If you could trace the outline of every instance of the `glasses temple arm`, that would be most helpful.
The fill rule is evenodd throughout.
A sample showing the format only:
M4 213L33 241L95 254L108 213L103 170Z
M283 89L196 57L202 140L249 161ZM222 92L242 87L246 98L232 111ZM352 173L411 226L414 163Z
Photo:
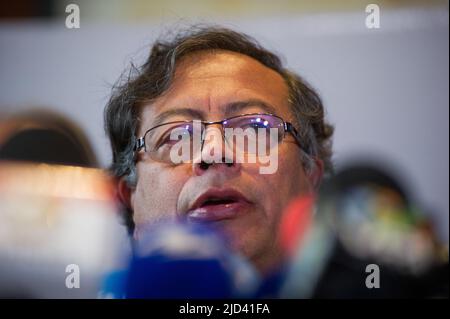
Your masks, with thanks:
M302 149L302 145L298 132L294 126L290 123L285 121L284 126L286 132L290 132L294 137L296 141Z
M140 137L142 138L138 138L135 142L133 149L134 152L136 152L143 148L144 146L144 137Z

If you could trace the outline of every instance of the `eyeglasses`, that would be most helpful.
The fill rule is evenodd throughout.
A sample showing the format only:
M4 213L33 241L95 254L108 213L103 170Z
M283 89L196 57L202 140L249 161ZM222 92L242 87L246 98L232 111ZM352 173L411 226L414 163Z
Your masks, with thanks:
M271 114L257 114L246 114L232 117L219 121L212 122L195 120L185 121L175 121L158 125L147 130L144 135L136 140L133 151L137 152L143 149L153 160L163 162L173 162L171 155L174 150L175 145L178 145L177 150L182 149L189 150L188 160L184 162L192 162L198 152L198 148L196 148L195 134L202 134L196 141L200 140L202 150L205 139L206 128L211 125L221 125L223 136L228 145L232 145L234 153L241 152L244 154L255 154L257 150L263 149L266 151L278 144L283 140L287 133L291 133L301 148L300 138L298 132L292 124L284 121L281 117Z

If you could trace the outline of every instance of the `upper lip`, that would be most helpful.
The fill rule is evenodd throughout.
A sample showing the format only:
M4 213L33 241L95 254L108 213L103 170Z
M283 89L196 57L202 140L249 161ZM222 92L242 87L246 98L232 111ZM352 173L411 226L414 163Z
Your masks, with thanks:
M207 202L211 200L228 200L236 202L245 202L250 203L250 201L240 192L236 190L232 189L221 189L213 188L215 189L210 189L204 193L199 196L190 207L187 211L191 211L201 207Z

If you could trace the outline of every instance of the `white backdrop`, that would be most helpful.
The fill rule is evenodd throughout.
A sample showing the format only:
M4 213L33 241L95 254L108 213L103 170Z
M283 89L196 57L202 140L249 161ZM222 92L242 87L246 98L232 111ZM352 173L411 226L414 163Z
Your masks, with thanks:
M387 161L402 175L418 201L433 215L442 238L448 242L449 185L449 50L448 11L403 11L382 12L380 29L367 29L364 23L365 13L339 13L292 17L277 16L261 19L245 19L233 21L213 21L251 34L269 48L283 55L288 65L306 78L322 94L328 113L328 118L336 127L334 140L335 162L339 165L356 157L362 157ZM103 166L109 165L110 157L109 145L103 130L103 109L109 95L111 85L132 59L139 64L146 56L152 42L163 31L173 26L173 22L140 24L82 24L80 29L66 29L63 21L50 22L0 23L0 114L41 106L55 109L67 115L85 129ZM199 21L183 21L182 25Z

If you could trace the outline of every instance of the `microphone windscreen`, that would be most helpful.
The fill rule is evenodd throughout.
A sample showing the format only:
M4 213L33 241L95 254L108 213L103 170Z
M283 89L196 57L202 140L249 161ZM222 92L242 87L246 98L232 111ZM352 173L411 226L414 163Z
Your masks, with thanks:
M148 228L136 244L135 254L131 261L128 271L124 294L126 298L145 298L184 299L188 298L201 299L218 299L251 296L257 288L258 280L256 273L250 265L227 248L221 236L205 225L182 223L158 223Z

